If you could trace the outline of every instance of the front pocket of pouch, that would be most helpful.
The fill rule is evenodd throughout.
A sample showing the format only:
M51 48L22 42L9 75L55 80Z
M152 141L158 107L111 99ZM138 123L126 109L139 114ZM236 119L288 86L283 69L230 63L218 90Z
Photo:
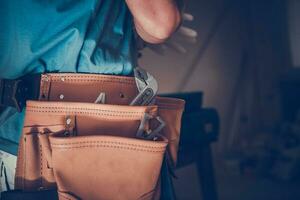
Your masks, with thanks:
M50 141L52 152L52 161L55 177L59 191L74 194L82 199L139 199L146 193L155 189L157 183L160 175L160 171L167 144L167 139L163 137L159 137L157 141L147 141L138 139L110 136L95 135L91 136L63 137L60 133L50 136Z

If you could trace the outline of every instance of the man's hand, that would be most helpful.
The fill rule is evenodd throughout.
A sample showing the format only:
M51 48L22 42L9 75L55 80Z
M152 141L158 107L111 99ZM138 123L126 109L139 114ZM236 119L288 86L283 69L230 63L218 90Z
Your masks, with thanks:
M178 9L174 0L125 0L134 18L134 21L137 32L144 41L151 43L161 43L165 41L175 31L179 24L181 19Z
M197 31L189 27L188 26L194 19L193 15L192 15L188 13L182 12L182 22L180 26L172 36L165 42L161 44L152 44L154 45L149 44L139 45L142 47L147 47L154 51L156 53L160 55L164 55L166 51L171 50L173 50L179 53L187 53L187 49L185 47L188 43L189 47L191 44L195 44L197 41L197 35L198 35ZM186 27L184 22L185 21L189 22L189 24L188 23Z

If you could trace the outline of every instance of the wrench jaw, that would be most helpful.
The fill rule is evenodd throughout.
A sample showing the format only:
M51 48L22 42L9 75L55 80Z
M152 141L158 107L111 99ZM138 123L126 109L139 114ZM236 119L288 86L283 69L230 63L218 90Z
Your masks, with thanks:
M135 78L136 78L144 83L144 85L140 84L142 85L139 85L145 87L146 85L145 79L146 80L148 79L148 75L151 76L148 72L141 68L137 67L135 68L134 69L134 74Z
M144 105L148 105L152 102L156 95L158 91L158 84L155 78L150 74L144 70L138 67L134 69L135 79L136 83L139 93L130 104L130 105L134 106L135 105L143 106Z
M143 79L139 71L137 71L139 70L135 68L134 71L136 85L138 89L139 92L141 92L147 85L145 81L145 79Z
M136 135L136 137L140 139L151 140L157 140L158 137L161 131L162 131L166 124L165 123L159 116L155 117L153 117L147 113L145 113L143 119L142 119ZM158 124L155 129L146 129L146 124L150 122L149 121L153 119L157 120Z

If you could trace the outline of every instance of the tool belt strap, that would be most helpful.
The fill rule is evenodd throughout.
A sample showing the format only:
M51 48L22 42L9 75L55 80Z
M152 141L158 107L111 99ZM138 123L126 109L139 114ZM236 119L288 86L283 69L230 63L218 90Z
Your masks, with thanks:
M47 200L58 200L58 196L57 191L56 189L53 189L49 190L42 190L30 191L14 190L6 191L1 193L1 200L42 200L40 199Z
M146 73L137 74L133 77L91 74L65 73L41 74L35 88L31 81L25 88L32 90L31 95L19 96L25 100L36 97L36 101L27 101L23 132L20 141L15 183L15 188L27 191L32 191L40 188L53 189L57 187L59 199L77 199L77 196L86 199L119 199L125 196L129 199L158 199L160 195L161 185L168 180L160 173L163 162L167 162L170 169L176 164L180 134L181 118L184 107L184 100L155 96L157 85L152 77ZM165 154L170 155L170 159L164 161ZM148 93L146 89L154 89ZM141 78L141 81L137 81L136 77ZM139 102L148 103L144 105Z
M19 112L21 112L25 105L27 100L37 100L39 95L39 93L40 75L30 75L26 76L25 76L18 79L0 79L0 107L12 107L16 108Z

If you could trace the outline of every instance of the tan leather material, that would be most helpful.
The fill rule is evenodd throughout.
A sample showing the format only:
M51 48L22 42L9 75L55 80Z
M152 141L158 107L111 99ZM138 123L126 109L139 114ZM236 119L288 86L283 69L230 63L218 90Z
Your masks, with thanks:
M47 74L43 74L41 79L40 96L40 100L48 101L87 102L93 103L102 91L106 94L106 104L124 105L128 105L138 93L134 77L117 76L96 74L65 73L49 73ZM159 112L163 120L167 121L167 126L162 133L167 137L170 142L168 147L168 151L170 154L174 165L176 164L178 147L180 135L181 116L184 109L184 101L179 99L161 97L157 97L156 101L159 107ZM124 121L124 126L127 124ZM103 132L107 132L104 129Z
M126 199L130 200L139 199L153 199L153 194L160 174L160 170L167 142L166 138L161 138L160 141L150 141L120 137L93 135L95 136L64 137L59 134L50 135L50 140L52 151L53 166L56 180L59 191L69 191L77 197L81 199L99 200L114 199Z
M48 138L48 136L49 138L48 133L39 133L38 136L38 140L42 149L43 154L44 152L43 156L47 162L47 168L51 169L53 168L52 161L52 151L50 147L50 143Z
M40 100L51 101L86 102L94 102L97 98L100 93L103 92L106 94L106 104L127 105L131 102L138 93L135 81L133 77L117 76L108 75L92 74L66 73L51 73L47 74L43 74L41 79L40 96Z
M107 129L107 126L111 127L110 132L103 132L103 134L124 136L122 132L127 133L124 135L134 138L140 122L146 112L154 117L157 113L157 106L122 106L101 104L83 103L28 101L27 104L23 133L20 143L20 148L17 165L16 176L16 188L21 189L36 189L40 187L52 187L55 182L51 168L45 159L48 153L49 152L44 152L38 137L39 134L49 134L61 131L66 129L66 116L76 116L76 135L91 135L99 133L98 131ZM109 119L115 122L114 127L106 123ZM121 125L124 121L128 124L126 128L122 126L116 126L120 123ZM86 116L89 120L89 121L84 120L82 124L81 119L85 119Z
M41 79L40 96L40 101L28 101L27 105L23 131L19 147L15 185L15 189L32 190L40 188L51 189L58 186L60 199L159 199L160 193L160 184L159 177L161 165L166 146L169 140L168 150L173 160L172 164L176 163L178 146L180 135L181 116L184 108L184 101L177 99L160 97L156 98L156 105L150 106L127 106L137 94L137 90L134 78L126 77L86 74L44 74ZM136 138L136 132L146 112L153 117L159 116L166 122L166 126L161 133L163 135L160 141L147 141ZM105 104L95 104L94 102L101 92L106 93ZM149 123L144 125L153 129L153 124ZM97 184L97 187L89 187Z
M159 111L158 115L165 121L166 125L162 132L163 135L168 138L169 142L168 148L169 154L170 154L173 167L175 167L177 159L177 154L180 138L180 134L181 122L182 114L184 110L185 102L179 99L158 97L156 99L156 105L158 106L159 110Z
M40 144L37 136L39 133L33 132L30 134L26 133L20 142L20 150L18 156L15 181L15 189L33 190L41 188L52 188L56 186L54 178L53 170L47 166L48 164L43 153L42 148Z
M156 106L119 106L100 104L80 103L47 102L29 101L27 104L26 116L24 124L24 130L33 131L23 133L24 139L21 146L26 146L23 157L26 158L18 161L18 169L17 178L22 185L16 185L17 188L32 190L33 189L53 187L56 182L59 191L67 191L80 197L80 199L138 199L148 194L150 200L149 192L154 191L159 177L162 160L167 144L167 139L162 137L160 141L149 141L133 138L139 125L136 121L141 121L145 113L147 113L155 117L158 111ZM63 134L66 129L65 124L66 120L66 116L76 116L75 130L76 136L72 137L65 137ZM101 132L109 119L115 122L115 127L111 127L112 134L109 132ZM125 121L129 126L118 126L118 121L121 122ZM84 120L84 126L81 128L81 119L85 119L87 116L90 120ZM55 177L50 177L52 174L44 172L53 170L54 170ZM124 135L128 135L132 129L131 138L124 136L123 132L128 132ZM47 139L48 134L50 138L51 150ZM98 187L89 187L90 184L100 186ZM48 180L53 180L52 185Z

